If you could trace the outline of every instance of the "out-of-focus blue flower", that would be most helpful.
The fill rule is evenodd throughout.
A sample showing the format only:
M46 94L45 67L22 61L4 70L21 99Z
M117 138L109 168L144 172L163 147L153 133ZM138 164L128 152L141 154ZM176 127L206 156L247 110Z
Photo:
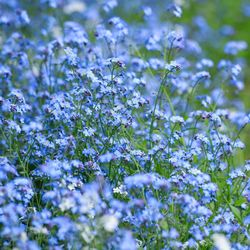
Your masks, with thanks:
M228 54L234 55L239 54L237 53L243 50L247 49L247 43L244 41L231 41L227 43L224 48L225 53Z

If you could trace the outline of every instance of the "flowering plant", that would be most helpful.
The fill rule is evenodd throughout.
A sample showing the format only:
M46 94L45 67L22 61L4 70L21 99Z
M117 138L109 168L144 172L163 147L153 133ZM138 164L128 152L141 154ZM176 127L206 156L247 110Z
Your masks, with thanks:
M240 137L249 123L250 117L238 95L244 88L243 78L244 62L240 56L247 48L247 42L226 40L222 49L223 57L213 61L204 48L216 33L201 16L194 18L195 32L181 18L189 7L180 1L117 1L43 0L31 1L17 0L1 1L0 70L0 249L36 250L41 249L119 249L123 250L150 249L249 249L250 239L250 183L249 178L250 162L245 157L246 147ZM225 37L222 33L218 38L218 44L223 43ZM231 27L224 28L227 35Z

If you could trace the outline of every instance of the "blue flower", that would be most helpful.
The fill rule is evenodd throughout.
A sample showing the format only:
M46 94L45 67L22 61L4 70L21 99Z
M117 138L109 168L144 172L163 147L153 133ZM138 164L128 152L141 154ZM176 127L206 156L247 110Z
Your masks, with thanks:
M226 54L234 55L239 54L237 53L243 50L247 49L247 43L244 41L232 41L228 42L225 46L224 51Z

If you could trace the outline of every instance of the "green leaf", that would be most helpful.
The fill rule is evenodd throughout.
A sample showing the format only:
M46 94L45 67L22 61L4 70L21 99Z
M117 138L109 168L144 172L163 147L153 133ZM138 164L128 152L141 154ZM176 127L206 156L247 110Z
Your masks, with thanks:
M169 230L169 228L168 224L166 220L162 220L161 222L160 220L160 226L165 230Z
M240 197L239 199L235 201L234 205L236 206L240 206L244 203L246 203L246 198L244 197Z
M242 222L241 214L240 210L236 207L230 204L229 205L231 210L235 217L237 218L238 222Z

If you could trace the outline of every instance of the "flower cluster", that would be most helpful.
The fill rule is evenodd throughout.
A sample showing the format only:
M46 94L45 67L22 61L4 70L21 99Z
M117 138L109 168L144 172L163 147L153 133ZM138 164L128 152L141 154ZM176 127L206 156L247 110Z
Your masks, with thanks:
M202 16L194 18L195 32L188 28L181 20L186 7L181 1L120 1L40 0L30 4L25 0L0 1L1 8L0 26L2 31L0 41L0 166L0 246L4 249L36 250L43 249L119 249L123 250L144 249L212 249L223 243L228 247L220 249L249 249L250 239L250 182L249 178L250 162L244 158L245 143L240 139L241 132L250 123L250 117L238 95L244 87L242 70L245 64L239 55L248 47L244 41L226 41L221 49L225 56L216 61L211 59L202 48L208 36L212 37L215 33Z

